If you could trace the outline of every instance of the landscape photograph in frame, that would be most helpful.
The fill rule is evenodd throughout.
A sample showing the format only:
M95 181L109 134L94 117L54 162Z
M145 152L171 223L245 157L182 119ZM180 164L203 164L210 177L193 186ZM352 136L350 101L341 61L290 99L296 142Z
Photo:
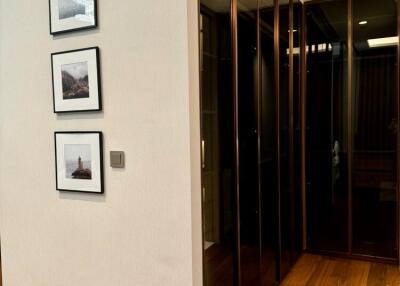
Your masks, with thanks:
M60 191L95 193L104 193L103 182L103 144L102 133L97 131L72 131L70 132L55 132L55 147L56 169L56 189Z
M50 22L50 34L55 35L63 33L88 29L93 29L97 27L97 0L49 0Z
M53 105L55 113L92 111L99 111L102 109L101 102L101 88L100 69L99 48L94 47L84 49L53 53L51 56L53 90Z

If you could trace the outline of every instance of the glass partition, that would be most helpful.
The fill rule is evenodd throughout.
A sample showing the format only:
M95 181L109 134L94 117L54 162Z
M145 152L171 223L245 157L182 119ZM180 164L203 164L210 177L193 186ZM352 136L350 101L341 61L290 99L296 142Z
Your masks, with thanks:
M399 145L398 36L398 3L394 0L325 0L311 1L289 0L200 0L201 97L203 224L204 250L204 285L276 285L292 267L305 245L308 250L370 259L398 261L398 156Z
M237 19L238 31L238 109L239 131L239 152L240 160L239 171L240 189L239 193L240 215L240 258L241 280L242 285L260 285L260 271L259 267L260 261L260 201L258 179L258 169L257 98L258 55L257 44L257 18L258 0L244 1L238 0L238 15Z
M201 61L201 92L202 156L203 224L204 252L204 286L233 285L234 277L234 254L236 233L235 222L235 200L234 177L235 172L234 155L232 75L230 6L230 0L211 1L201 0L200 37Z
M280 193L280 263L280 273L288 273L291 265L292 245L292 232L294 225L294 215L292 207L292 203L294 191L293 187L293 144L289 144L293 138L292 113L293 105L293 76L291 66L290 68L291 60L290 49L292 32L289 24L292 17L288 1L286 0L280 0L279 3L279 138L279 143Z
M274 9L272 1L261 1L260 18L260 95L259 103L260 137L260 162L259 160L260 172L261 202L262 212L262 221L261 225L262 229L262 244L261 267L263 275L262 278L262 285L274 285L276 279L277 263L276 256L277 258L278 226L278 217L277 198L278 194L277 177L277 130L276 125L277 121L275 88L274 55Z
M397 107L399 103L397 86L398 82L397 49L398 42L397 21L397 2L393 0L353 0L353 44L352 103L353 163L352 177L353 183L352 193L353 229L353 252L359 254L393 258L397 257L397 190L397 146L398 120Z
M303 226L301 183L301 128L301 86L301 60L300 56L301 48L301 37L303 32L301 27L302 23L302 13L303 5L300 0L293 0L293 24L292 28L293 40L293 73L293 93L291 102L292 106L291 111L289 115L292 121L293 127L292 133L293 137L291 146L293 154L293 191L291 204L291 208L293 212L293 217L294 223L291 232L292 240L292 263L294 263L301 253L303 248Z
M347 28L348 2L344 0L333 0L331 1L312 1L306 3L306 55L307 59L306 70L306 120L307 124L305 132L306 140L307 184L307 246L311 249L345 252L349 251L348 244L348 202L347 165L348 153L347 134L348 130L347 107Z
M288 273L291 267L295 262L302 248L301 243L302 239L301 204L300 172L296 173L299 169L300 163L300 131L299 127L300 121L300 60L299 55L300 51L301 5L300 1L279 0L279 5L279 148L279 162L280 184L279 188L280 198L280 272L281 277Z

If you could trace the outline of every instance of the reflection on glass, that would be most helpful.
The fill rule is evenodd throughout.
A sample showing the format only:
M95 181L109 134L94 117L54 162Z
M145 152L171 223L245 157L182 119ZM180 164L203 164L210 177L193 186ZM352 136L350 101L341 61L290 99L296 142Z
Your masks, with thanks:
M276 271L277 263L276 259L277 233L277 222L278 218L277 199L277 160L276 107L276 100L274 90L275 81L274 74L274 9L269 1L264 1L260 13L260 42L261 54L260 83L261 87L260 102L260 174L261 196L262 221L261 228L261 253L262 285L274 285L276 277Z
M292 113L293 121L293 150L294 164L293 169L294 173L293 200L291 208L293 210L294 222L293 229L291 232L292 239L294 239L292 253L292 264L298 258L302 251L303 247L302 205L301 186L301 131L300 127L301 121L301 76L300 78L301 71L300 50L299 48L301 44L301 36L303 32L301 28L302 2L299 0L294 0L293 3L293 77L293 109Z
M300 166L300 131L299 127L300 121L300 88L299 82L300 78L300 60L299 56L300 48L300 27L301 3L298 1L293 1L293 7L289 6L288 1L281 0L279 12L279 58L280 90L279 100L280 120L279 124L280 128L279 134L280 138L280 212L281 234L280 273L281 277L288 273L291 267L296 261L301 250L301 244L302 238L301 211Z
M396 236L396 203L397 143L396 136L398 131L396 107L398 103L397 92L397 2L393 0L368 1L364 0L354 0L353 39L353 92L352 96L353 108L353 168L352 172L353 184L353 253L393 258L397 257Z
M233 285L234 273L234 241L236 234L234 223L234 185L233 180L234 176L233 117L233 106L231 73L231 46L229 0L215 1L201 0L201 30L200 34L201 50L201 106L202 134L202 162L203 222L204 252L204 286Z
M293 175L291 156L292 156L289 142L291 134L290 117L290 104L292 94L290 94L290 64L288 52L290 47L289 44L290 29L289 24L289 5L285 4L280 4L279 15L279 55L280 91L279 99L280 119L279 124L280 128L279 132L280 140L280 195L281 207L280 211L281 233L281 270L282 274L289 271L291 263L292 236L293 218L293 211L291 208L291 203L293 192L292 180L291 175Z
M260 258L259 254L260 234L260 229L259 225L260 221L258 175L257 132L257 53L257 0L245 1L238 0L238 86L239 147L240 165L239 169L240 189L240 255L241 281L242 285L260 285L260 279L259 264Z
M347 174L347 88L346 79L347 61L346 57L347 35L347 1L341 0L318 2L311 1L306 3L306 21L307 37L306 41L307 61L306 122L307 120L306 141L307 179L307 230L308 248L313 249L348 252L348 197Z

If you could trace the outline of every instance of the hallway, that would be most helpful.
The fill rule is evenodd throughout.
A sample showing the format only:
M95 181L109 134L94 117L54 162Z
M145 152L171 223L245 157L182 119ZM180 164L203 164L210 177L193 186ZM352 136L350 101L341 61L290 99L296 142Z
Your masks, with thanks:
M310 254L304 254L299 260L295 266L288 275L281 285L286 286L337 286L396 286L400 285L400 267L393 265L367 262L363 261L334 258Z

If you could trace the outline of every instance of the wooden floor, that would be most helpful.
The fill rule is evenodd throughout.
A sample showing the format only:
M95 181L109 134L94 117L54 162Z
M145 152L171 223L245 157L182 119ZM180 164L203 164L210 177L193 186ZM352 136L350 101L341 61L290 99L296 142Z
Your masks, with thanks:
M286 286L342 286L400 286L400 269L398 266L360 261L326 257L309 254L304 254L286 278L281 285Z

